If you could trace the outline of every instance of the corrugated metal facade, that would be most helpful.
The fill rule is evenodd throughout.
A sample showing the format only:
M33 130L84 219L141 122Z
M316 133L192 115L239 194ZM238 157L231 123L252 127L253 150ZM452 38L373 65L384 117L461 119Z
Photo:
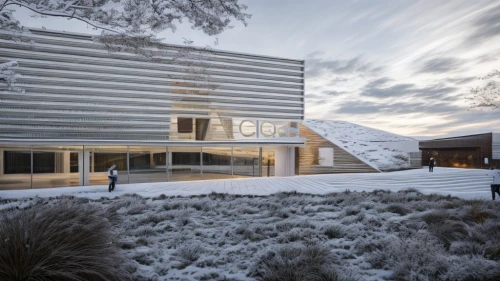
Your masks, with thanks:
M176 117L211 119L210 140L233 139L233 120L260 120L264 122L301 122L304 117L304 61L218 51L211 51L204 54L206 60L190 62L194 66L202 68L210 86L194 78L200 74L189 73L184 66L171 63L178 47L165 45L172 48L172 57L161 57L153 60L133 54L110 52L101 44L95 43L90 35L75 34L33 29L28 37L33 43L16 42L8 39L6 34L0 33L0 62L15 60L20 64L15 71L21 75L16 83L24 92L13 92L3 89L0 93L0 139L37 139L165 141L181 139L176 134Z
M492 158L498 160L500 160L500 133L493 133L492 136Z

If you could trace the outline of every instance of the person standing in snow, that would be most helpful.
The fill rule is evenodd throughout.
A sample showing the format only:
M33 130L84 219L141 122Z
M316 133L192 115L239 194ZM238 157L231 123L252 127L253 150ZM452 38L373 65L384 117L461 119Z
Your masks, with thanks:
M116 165L112 165L108 170L109 185L108 190L110 192L114 190L118 178L117 174Z
M431 157L429 163L429 172L433 172L433 170L435 163L434 159Z
M489 172L488 175L492 177L491 191L492 193L492 200L495 200L495 192L499 194L500 197L500 169L495 169L492 167Z

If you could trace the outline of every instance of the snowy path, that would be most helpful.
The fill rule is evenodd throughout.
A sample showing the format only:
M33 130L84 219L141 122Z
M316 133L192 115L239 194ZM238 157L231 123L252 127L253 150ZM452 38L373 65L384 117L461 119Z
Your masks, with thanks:
M185 196L212 193L210 192L250 195L267 195L284 191L295 191L303 193L322 194L333 192L341 192L347 189L354 191L371 191L377 189L396 191L409 188L415 188L426 194L435 193L445 195L449 194L463 198L472 199L491 199L490 184L491 180L487 175L487 170L440 168L435 168L434 173L430 173L425 169L385 173L320 175L287 177L283 177L217 180L131 184L119 184L113 193L107 193L107 186L93 186L22 190L12 190L0 191L0 198L41 197L49 197L67 194L89 198L112 197L119 196L126 193L136 193L145 197L152 197L164 194L168 196L177 195Z

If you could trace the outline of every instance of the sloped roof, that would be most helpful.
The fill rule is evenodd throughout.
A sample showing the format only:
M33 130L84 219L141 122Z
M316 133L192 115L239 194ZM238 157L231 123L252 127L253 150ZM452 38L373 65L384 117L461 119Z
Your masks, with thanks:
M313 119L304 120L303 124L307 127L327 140L342 148L370 166L378 170L383 171L399 170L409 168L409 163L408 154L393 148L388 148L387 143L392 142L414 141L418 143L415 139L394 134L388 132L367 127L344 121L323 120Z

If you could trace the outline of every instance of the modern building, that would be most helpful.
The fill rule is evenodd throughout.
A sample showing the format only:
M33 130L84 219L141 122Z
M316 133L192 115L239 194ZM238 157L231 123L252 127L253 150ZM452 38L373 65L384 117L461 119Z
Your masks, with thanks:
M435 160L437 166L446 167L473 168L482 168L486 169L490 167L500 168L500 133L486 133L484 134L469 135L449 138L445 138L422 141L419 142L419 147L422 152L422 157L423 165L428 165L431 157Z
M16 60L18 64L14 71L19 74L14 89L0 88L0 189L15 189L107 184L107 168L114 164L118 167L119 183L128 183L214 179L239 177L284 176L294 175L295 148L304 145L304 139L300 137L298 128L304 117L304 61L215 50L205 50L165 44L158 49L148 49L151 56L122 52L112 52L105 45L95 42L91 35L34 29L21 40L11 40L10 35L0 31L0 63Z
M344 121L322 120L305 120L299 127L300 135L306 138L306 146L296 147L296 174L302 175L315 174L346 173L359 173L382 172L420 168L422 167L421 153L418 148L418 140Z

